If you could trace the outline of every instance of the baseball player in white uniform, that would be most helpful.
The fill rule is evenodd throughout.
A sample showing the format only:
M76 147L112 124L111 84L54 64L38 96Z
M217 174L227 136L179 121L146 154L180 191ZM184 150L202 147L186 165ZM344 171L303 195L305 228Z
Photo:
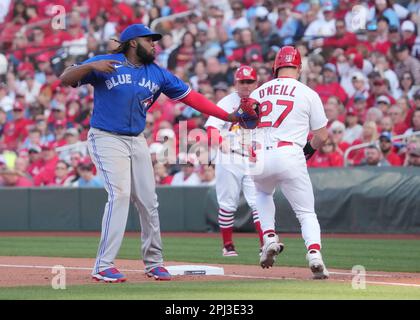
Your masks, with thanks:
M257 143L262 146L255 151L256 162L262 161L262 172L253 176L257 191L256 200L256 205L259 215L264 236L264 243L260 260L260 264L264 269L272 266L276 257L284 248L275 232L275 207L273 197L277 185L291 205L300 223L302 235L308 252L306 257L315 279L328 279L328 272L323 261L321 253L321 243L320 226L314 210L314 196L311 182L307 171L306 160L310 158L316 150L324 144L328 137L328 133L326 128L327 120L321 100L317 93L297 80L301 70L301 58L298 50L290 46L285 46L280 49L276 56L273 68L274 79L262 85L251 93L250 97L260 102L260 122L256 131L262 134L263 139ZM313 134L311 141L306 141L310 130Z
M238 206L241 190L243 191L246 200L252 211L253 220L260 239L260 248L263 245L262 232L255 201L256 190L252 178L249 174L249 164L248 149L250 145L252 136L252 130L244 129L237 125L219 119L215 117L209 117L205 125L208 131L210 137L220 137L222 141L217 139L216 147L221 142L218 152L215 159L216 187L217 198L219 206L218 220L223 242L222 256L237 256L233 240L234 215ZM241 66L236 71L234 77L236 90L222 99L216 105L228 112L232 112L238 108L241 98L246 97L257 87L257 74L256 70L249 66Z

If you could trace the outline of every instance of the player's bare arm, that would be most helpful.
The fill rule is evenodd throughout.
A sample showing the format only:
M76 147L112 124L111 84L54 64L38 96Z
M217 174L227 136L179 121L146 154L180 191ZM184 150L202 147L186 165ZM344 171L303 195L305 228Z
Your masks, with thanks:
M310 142L311 146L315 149L318 149L322 147L327 140L328 138L328 131L326 127L324 127L313 131L313 137Z
M306 158L307 160L310 159L317 149L321 148L327 140L328 138L328 132L325 126L321 128L313 131L314 136L313 137L311 141L308 141L303 150Z
M115 64L120 64L121 62L114 60L102 60L98 61L95 61L78 66L71 66L65 69L61 76L60 75L61 84L65 86L77 86L78 82L91 72L95 71L107 73L111 73L115 71Z

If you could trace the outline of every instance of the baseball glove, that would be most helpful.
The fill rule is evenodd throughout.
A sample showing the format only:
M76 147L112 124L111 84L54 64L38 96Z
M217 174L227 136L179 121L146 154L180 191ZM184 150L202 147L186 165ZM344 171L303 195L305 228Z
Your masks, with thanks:
M259 123L260 119L260 106L259 102L254 99L250 98L241 98L240 105L234 114L238 117L238 123L242 128L247 129L253 129L257 127Z

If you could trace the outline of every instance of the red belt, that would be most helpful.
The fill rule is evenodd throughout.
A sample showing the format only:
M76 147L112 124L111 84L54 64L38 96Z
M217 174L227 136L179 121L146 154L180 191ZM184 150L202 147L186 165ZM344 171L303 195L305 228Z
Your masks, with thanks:
M279 148L285 146L289 146L294 144L292 142L282 141L278 141L277 146L276 145L272 146L270 146L266 147L266 150L271 150L276 147Z
M292 145L294 144L291 142L283 141L279 141L277 144L278 149L280 147Z

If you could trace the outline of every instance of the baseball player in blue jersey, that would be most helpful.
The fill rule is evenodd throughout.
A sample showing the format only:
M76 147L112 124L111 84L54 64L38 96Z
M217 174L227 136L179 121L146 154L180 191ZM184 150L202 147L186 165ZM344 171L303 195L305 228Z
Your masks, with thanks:
M130 198L139 212L141 228L142 254L146 274L158 280L170 280L171 276L163 266L162 247L153 169L146 139L142 133L145 127L146 112L162 92L173 100L179 100L202 112L227 121L235 122L242 117L256 117L251 109L229 114L196 92L174 75L154 63L155 43L163 37L141 24L132 24L120 34L120 47L112 54L95 56L78 65L67 68L60 77L63 85L73 86L91 84L94 88L94 106L88 138L88 146L91 157L103 179L108 196L103 218L101 238L92 275L95 280L109 282L123 282L127 279L113 264L121 245L128 217Z

